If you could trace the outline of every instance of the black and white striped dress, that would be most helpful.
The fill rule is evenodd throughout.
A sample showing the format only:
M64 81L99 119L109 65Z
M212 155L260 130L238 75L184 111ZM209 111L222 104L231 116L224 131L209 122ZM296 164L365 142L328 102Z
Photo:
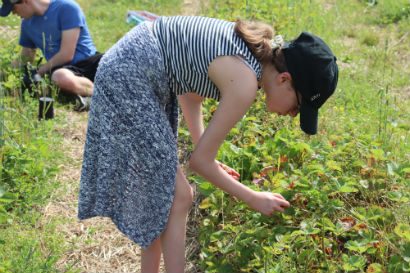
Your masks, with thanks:
M235 55L240 57L255 73L260 79L261 65L251 54L244 42L235 35L233 30L234 24L226 21L200 17L163 17L152 23L144 23L135 27L106 52L100 62L96 75L90 112L81 178L78 211L79 219L85 219L96 216L110 217L120 231L144 248L149 246L165 229L174 196L176 171L178 162L177 153L177 138L178 108L176 95L188 92L196 92L202 96L219 99L220 95L216 87L209 79L207 73L208 66L216 57L224 55Z

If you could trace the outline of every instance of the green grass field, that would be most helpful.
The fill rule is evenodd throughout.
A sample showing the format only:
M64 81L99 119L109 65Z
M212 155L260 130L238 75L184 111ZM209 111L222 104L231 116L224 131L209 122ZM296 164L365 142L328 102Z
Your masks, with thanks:
M410 2L406 0L365 1L361 0L286 0L266 1L210 0L202 3L198 14L230 20L239 18L261 20L274 25L277 32L292 40L300 31L311 31L326 40L337 56L340 70L339 83L335 94L320 112L320 133L316 136L309 137L300 132L298 120L265 113L262 97L231 132L218 155L218 159L239 171L243 183L262 190L279 192L291 202L292 208L281 214L268 218L250 210L242 203L233 199L199 177L191 175L188 179L197 185L200 196L194 217L190 222L195 235L196 249L189 257L198 272L236 273L241 272L395 272L410 272L410 59ZM18 73L10 68L10 61L18 56L18 30L19 20L15 15L0 19L0 123L0 272L85 272L77 265L63 269L57 266L59 260L70 248L56 227L58 219L40 225L43 208L61 185L56 179L60 165L67 163L60 146L62 135L55 127L68 122L63 115L46 122L36 121L37 101L27 97L23 103L17 96L19 90ZM146 10L163 15L175 15L184 13L184 2L175 0L142 1L78 0L87 15L89 28L100 52L105 51L131 28L125 21L127 10ZM179 131L181 146L191 150L187 129L183 125ZM205 103L205 116L208 121L217 104L210 100ZM66 105L56 105L57 108L68 109Z

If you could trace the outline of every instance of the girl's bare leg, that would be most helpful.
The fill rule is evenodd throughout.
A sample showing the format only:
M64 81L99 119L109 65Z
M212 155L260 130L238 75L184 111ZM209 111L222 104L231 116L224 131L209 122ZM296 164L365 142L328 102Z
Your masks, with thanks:
M159 272L161 253L161 245L160 238L158 238L147 248L145 250L141 250L141 273L157 273Z
M178 167L176 181L175 195L166 229L161 236L161 242L165 267L167 273L183 273L185 266L185 249L186 227L187 217L193 201L193 191L180 167Z

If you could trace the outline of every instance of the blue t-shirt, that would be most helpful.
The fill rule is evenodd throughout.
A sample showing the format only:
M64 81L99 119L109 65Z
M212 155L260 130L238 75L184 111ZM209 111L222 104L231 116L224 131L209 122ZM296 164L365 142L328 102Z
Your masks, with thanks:
M48 62L60 49L63 31L80 27L80 35L78 40L74 57L70 64L75 64L75 63L96 54L96 49L91 37L87 26L85 17L79 5L74 0L51 0L47 11L41 16L34 16L28 19L22 19L21 32L19 44L24 47L31 48L37 48L41 50Z

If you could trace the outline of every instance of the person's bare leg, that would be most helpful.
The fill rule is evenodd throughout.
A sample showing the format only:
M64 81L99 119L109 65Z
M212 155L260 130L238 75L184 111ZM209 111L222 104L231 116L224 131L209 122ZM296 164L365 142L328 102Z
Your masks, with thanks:
M141 273L157 273L159 272L161 253L161 243L160 238L158 238L147 248L145 250L141 249Z
M70 93L75 95L79 95L84 97L88 97L92 96L94 83L85 77L77 76L70 70L63 68L57 70L53 73L51 78L54 83L64 92Z
M180 167L178 167L176 181L175 196L166 228L161 237L161 242L165 267L167 273L183 273L185 266L185 249L186 225L187 217L193 201L193 191Z

